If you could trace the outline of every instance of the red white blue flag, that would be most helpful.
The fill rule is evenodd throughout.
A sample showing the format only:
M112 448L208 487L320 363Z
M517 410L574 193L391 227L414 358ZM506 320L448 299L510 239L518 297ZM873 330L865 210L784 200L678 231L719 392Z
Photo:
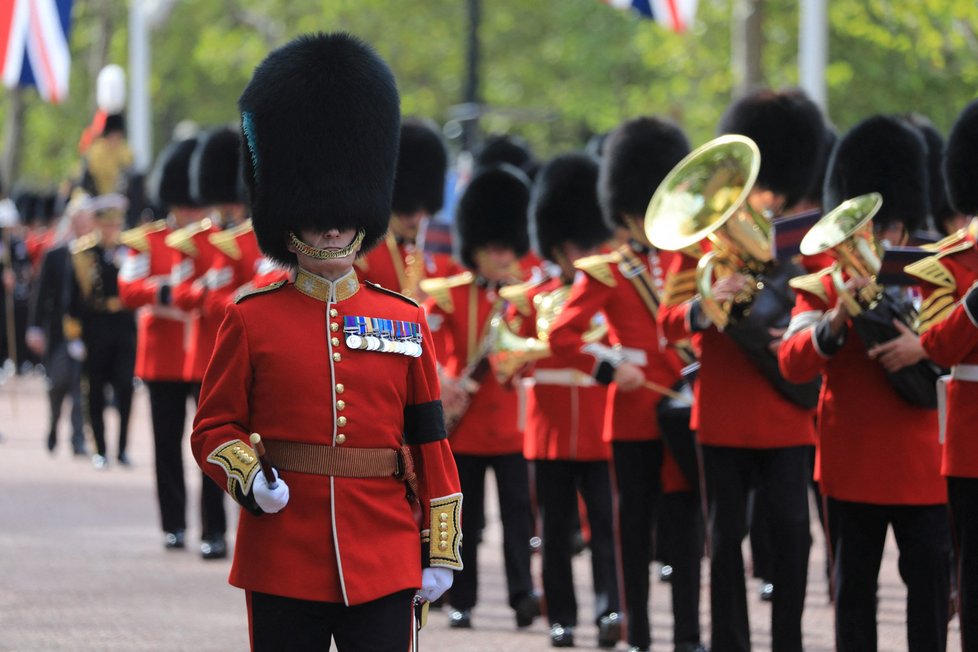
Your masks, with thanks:
M68 39L71 17L72 0L0 0L0 73L5 87L36 86L41 97L47 102L59 103L67 97L70 67L70 53Z
M631 10L648 19L653 19L661 25L677 33L684 32L694 20L698 0L604 0L605 3L622 10Z

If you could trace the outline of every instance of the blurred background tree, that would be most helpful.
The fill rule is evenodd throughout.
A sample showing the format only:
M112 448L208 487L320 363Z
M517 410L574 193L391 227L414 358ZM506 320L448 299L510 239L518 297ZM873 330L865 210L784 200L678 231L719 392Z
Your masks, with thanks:
M511 132L527 138L541 158L583 146L590 135L608 131L625 118L652 113L668 115L684 128L695 145L709 139L735 88L730 62L732 0L700 0L695 23L685 34L673 34L656 24L593 0L495 0L481 4L479 77L482 133ZM164 145L178 123L188 119L205 126L237 121L236 100L255 66L269 50L302 32L348 30L371 42L393 67L399 81L403 114L429 116L446 126L447 136L460 135L455 122L466 82L467 12L464 0L209 0L204 2L177 1L152 33L151 97L154 153ZM913 111L926 115L945 133L962 107L976 96L978 81L978 5L972 0L856 0L831 3L827 115L841 131L870 114ZM73 58L70 99L62 105L43 104L32 89L21 93L24 115L18 182L34 185L57 183L75 169L78 137L94 113L94 80L102 64L127 64L127 3L111 0L76 0L71 40ZM758 0L763 19L762 83L776 88L798 84L798 0ZM15 107L12 92L0 94L0 121Z

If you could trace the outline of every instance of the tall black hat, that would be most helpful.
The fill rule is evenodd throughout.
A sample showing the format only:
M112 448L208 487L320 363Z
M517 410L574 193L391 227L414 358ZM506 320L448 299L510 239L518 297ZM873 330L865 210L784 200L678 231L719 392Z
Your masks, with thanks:
M871 192L879 192L883 198L882 206L874 218L874 224L878 229L895 222L903 223L908 231L916 230L924 223L929 207L927 160L927 149L923 138L917 130L900 117L877 115L866 119L854 126L838 143L830 159L823 199L823 208L827 212L848 199Z
M825 145L825 122L821 110L803 91L796 89L777 91L762 89L734 102L727 108L718 125L718 134L737 134L749 137L756 143L761 154L761 164L756 185L786 197L785 207L790 207L805 196L819 172Z
M958 116L949 134L944 161L944 172L950 204L957 212L968 215L978 215L978 140L978 99L967 105Z
M207 205L241 203L245 202L245 195L241 161L241 137L238 130L228 127L219 127L207 131L198 136L198 143L190 160L190 171L191 193L200 205Z
M483 144L477 150L474 157L474 167L476 175L481 170L489 168L505 163L519 169L531 179L535 176L539 166L530 146L522 137L514 135L494 135L487 138Z
M468 267L474 269L476 265L474 254L476 249L491 244L497 244L513 248L517 256L521 257L529 251L529 238L527 222L527 213L529 201L529 180L521 171L506 163L481 171L471 180L460 199L456 216L458 235L459 259Z
M947 194L943 168L945 141L943 136L933 123L925 116L913 112L904 116L909 123L917 129L924 139L927 152L928 182L930 206L930 213L937 227L946 219L952 215L952 211Z
M665 177L690 151L689 141L679 127L659 117L641 117L623 122L607 138L604 145L604 155L601 160L598 184L598 194L604 217L609 226L627 227L624 219L625 215L643 217L650 201L658 186Z
M412 214L421 208L432 216L442 208L444 198L445 180L448 161L446 148L439 133L434 127L419 119L406 119L401 126L399 151L393 192L392 209L394 213Z
M400 125L399 96L391 69L368 44L347 33L303 35L269 54L257 68L238 102L242 117L244 177L249 196L256 235L264 252L276 261L294 267L297 257L287 249L287 234L305 229L363 230L362 255L383 237L389 222Z
M583 249L589 249L603 243L611 237L611 232L603 219L597 195L598 163L591 157L581 152L556 157L543 167L534 182L530 206L531 232L537 252L546 259L554 260L554 248L565 242L571 242Z
M198 205L190 191L190 160L197 143L195 137L170 143L161 151L147 179L147 191L153 202L167 210L171 207L193 207Z

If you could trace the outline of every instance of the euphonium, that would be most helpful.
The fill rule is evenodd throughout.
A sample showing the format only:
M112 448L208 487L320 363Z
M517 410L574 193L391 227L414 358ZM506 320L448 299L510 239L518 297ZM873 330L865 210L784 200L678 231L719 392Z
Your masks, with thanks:
M721 330L733 319L748 310L753 297L764 286L759 277L773 260L770 223L746 201L756 181L760 166L760 152L752 139L738 135L725 135L702 145L681 161L660 184L648 207L645 218L645 230L650 243L659 249L669 251L688 250L707 237L714 246L713 250L700 258L697 266L696 282L705 315ZM738 272L748 279L744 289L731 300L722 304L713 298L712 285L715 276L724 276Z
M853 317L876 307L883 295L883 288L875 281L882 264L883 247L874 236L872 219L882 205L882 196L878 193L870 193L847 200L820 219L808 232L802 240L800 248L802 255L813 255L828 252L836 261L831 273L834 287L850 313ZM845 276L865 280L866 284L854 295L845 286Z

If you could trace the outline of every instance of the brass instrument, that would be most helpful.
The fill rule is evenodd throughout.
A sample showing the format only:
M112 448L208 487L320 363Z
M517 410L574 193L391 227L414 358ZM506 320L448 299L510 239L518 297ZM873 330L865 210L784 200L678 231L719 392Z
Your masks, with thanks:
M658 249L670 251L688 250L707 237L715 248L699 259L696 272L696 283L705 315L722 331L735 318L747 312L754 295L764 286L759 277L769 266L773 259L770 224L764 215L753 209L747 201L760 169L760 152L753 140L739 135L725 135L706 143L689 154L662 181L651 200L645 215L645 231L650 243ZM732 299L721 304L712 297L712 285L715 276L725 276L738 272L749 279L743 290Z
M883 287L875 281L882 264L883 247L874 236L872 219L882 206L882 195L874 192L849 199L827 214L808 231L801 243L800 250L803 255L815 255L828 252L836 261L831 273L833 284L841 300L853 317L876 307L883 295ZM868 282L854 295L845 288L845 275L853 278L864 279Z

